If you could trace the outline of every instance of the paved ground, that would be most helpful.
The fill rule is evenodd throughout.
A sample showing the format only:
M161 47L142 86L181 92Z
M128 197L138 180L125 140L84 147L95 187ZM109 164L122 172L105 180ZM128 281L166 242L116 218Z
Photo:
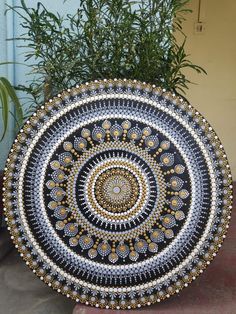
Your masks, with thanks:
M231 225L227 237L221 250L207 270L194 282L188 288L183 290L180 294L172 297L166 301L156 305L138 310L127 311L109 310L101 310L87 306L83 306L79 304L74 308L75 304L71 301L53 291L46 285L39 280L27 267L14 250L0 263L0 314L72 314L91 314L124 314L127 312L141 314L160 314L158 313L168 314L236 314L236 206L234 205L232 216Z
M14 250L1 262L0 267L0 314L71 314L75 303L56 293L46 285L38 279L24 263L18 255L18 253Z

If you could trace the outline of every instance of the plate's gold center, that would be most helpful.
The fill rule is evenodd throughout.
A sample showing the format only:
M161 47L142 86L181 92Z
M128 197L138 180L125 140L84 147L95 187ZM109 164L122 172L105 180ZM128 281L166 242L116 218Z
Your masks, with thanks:
M128 210L134 206L138 198L139 190L139 186L137 180L133 174L129 170L116 167L104 171L97 179L95 185L95 193L97 201L101 207L102 207L106 210L113 212L123 212Z

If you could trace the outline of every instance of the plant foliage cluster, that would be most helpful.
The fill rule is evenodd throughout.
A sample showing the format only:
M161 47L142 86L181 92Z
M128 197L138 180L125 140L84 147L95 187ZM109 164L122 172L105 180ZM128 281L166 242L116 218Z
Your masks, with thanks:
M32 104L39 105L45 100L62 90L77 83L81 83L95 79L112 78L119 78L136 79L154 84L182 94L190 82L182 70L190 68L200 73L205 71L200 67L195 65L189 60L185 50L185 37L183 33L183 41L180 45L176 39L176 32L182 32L182 23L185 19L185 13L190 11L185 7L189 0L115 0L111 1L103 0L84 0L78 1L78 11L63 16L49 11L42 3L38 2L35 8L28 8L25 1L21 0L21 5L9 8L19 13L24 33L19 39L24 42L25 56L25 61L30 62L31 73L35 74L34 79L30 80L28 86L19 86L18 88L29 94L33 100ZM70 0L64 2L65 11L68 11Z

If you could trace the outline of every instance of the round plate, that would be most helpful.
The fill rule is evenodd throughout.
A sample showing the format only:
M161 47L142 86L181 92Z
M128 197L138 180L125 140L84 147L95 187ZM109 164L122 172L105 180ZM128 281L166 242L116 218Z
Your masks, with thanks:
M180 98L160 88L136 81L124 80L104 80L89 83L69 89L51 100L43 106L27 121L15 140L6 165L4 187L4 199L6 218L14 242L26 263L40 279L59 292L77 301L103 308L135 308L164 300L185 287L203 271L216 254L225 236L229 221L232 201L232 180L228 163L220 140L207 122L195 109Z

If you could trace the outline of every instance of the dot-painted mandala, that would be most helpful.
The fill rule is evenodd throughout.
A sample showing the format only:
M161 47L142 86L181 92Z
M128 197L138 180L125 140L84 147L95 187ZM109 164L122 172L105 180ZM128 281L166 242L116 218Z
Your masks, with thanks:
M6 165L4 187L4 199L6 218L14 242L29 267L52 288L77 301L103 308L134 308L158 302L178 292L198 276L212 260L221 245L228 227L232 200L232 180L226 156L218 137L208 123L195 109L180 98L159 88L141 82L125 80L105 80L92 82L67 90L44 105L25 123L12 148Z

